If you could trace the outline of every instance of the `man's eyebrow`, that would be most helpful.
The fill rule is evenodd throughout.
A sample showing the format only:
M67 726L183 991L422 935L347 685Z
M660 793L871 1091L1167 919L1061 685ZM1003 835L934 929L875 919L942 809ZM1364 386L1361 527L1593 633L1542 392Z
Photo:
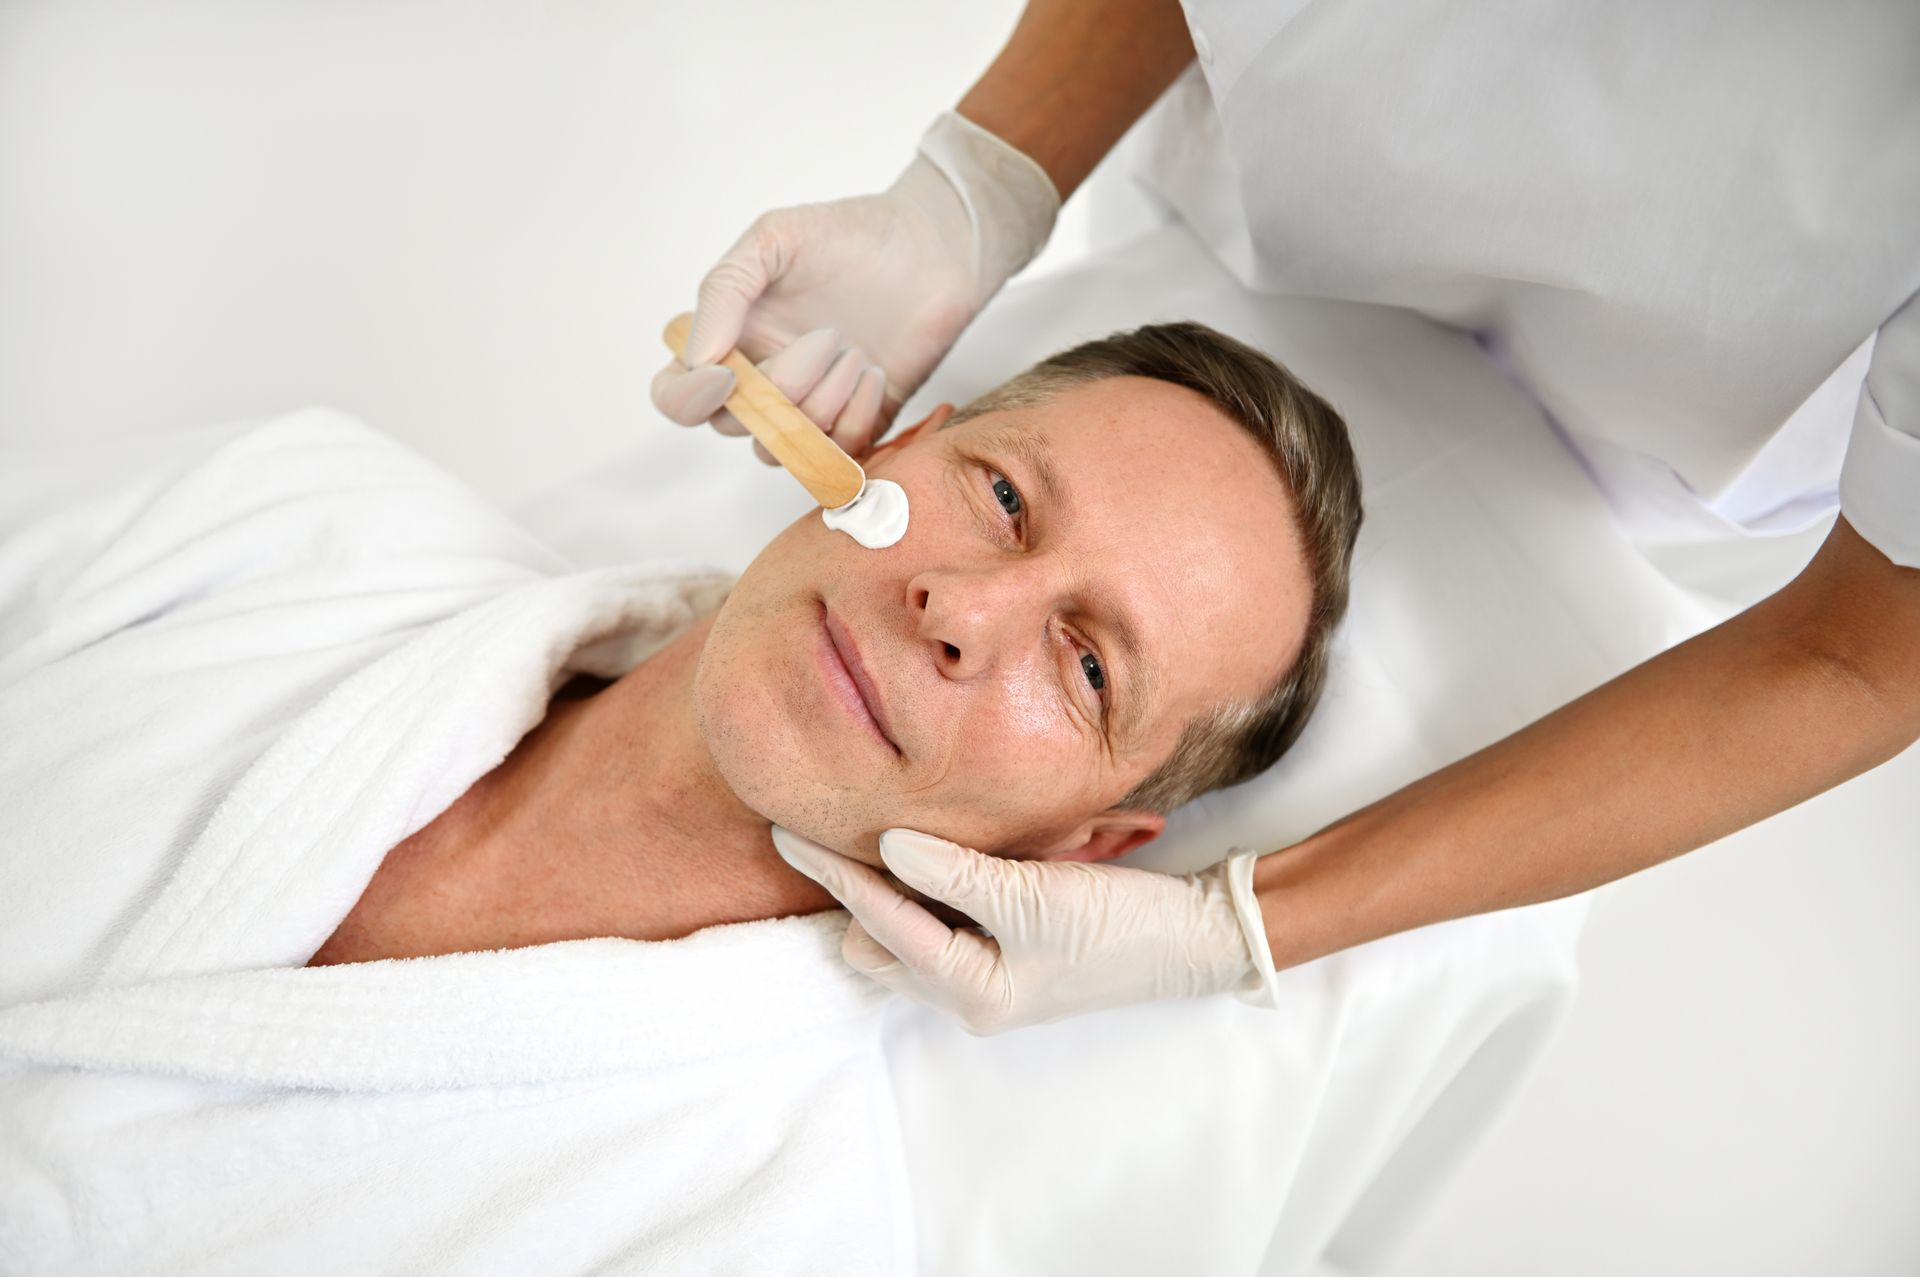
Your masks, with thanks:
M1024 464L1037 481L1048 506L1062 506L1066 504L1065 489L1049 443L1040 433L1016 427L1003 426L983 434L982 442L986 447L1010 453Z
M1158 698L1159 672L1145 656L1130 610L1113 600L1102 598L1100 614L1121 653L1122 662L1127 672L1126 684L1128 693L1119 707L1112 725L1112 743L1116 748L1131 743L1148 710Z

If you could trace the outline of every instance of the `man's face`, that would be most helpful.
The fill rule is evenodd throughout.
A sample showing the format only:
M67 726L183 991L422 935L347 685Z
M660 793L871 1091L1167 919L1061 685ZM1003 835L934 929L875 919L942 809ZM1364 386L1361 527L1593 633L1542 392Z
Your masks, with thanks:
M894 547L868 551L809 513L776 537L744 572L706 638L696 682L697 719L720 772L742 801L774 822L876 865L878 832L903 825L1004 855L1096 858L1121 853L1159 830L1156 816L1110 809L1166 758L1190 718L1217 703L1263 693L1293 660L1304 632L1311 587L1285 488L1261 446L1198 393L1155 380L1125 377L1074 387L1035 407L991 413L945 430L918 428L873 455L867 473L900 483L911 501L910 528Z

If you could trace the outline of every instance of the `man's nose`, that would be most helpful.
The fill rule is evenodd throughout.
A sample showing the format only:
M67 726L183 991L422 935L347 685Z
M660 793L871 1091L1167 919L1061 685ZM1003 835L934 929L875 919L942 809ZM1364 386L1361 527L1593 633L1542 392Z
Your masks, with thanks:
M908 583L908 601L919 636L933 646L936 661L947 676L964 679L987 673L1033 644L1045 629L1046 599L1050 596L1039 565L1032 558L968 570L922 572Z

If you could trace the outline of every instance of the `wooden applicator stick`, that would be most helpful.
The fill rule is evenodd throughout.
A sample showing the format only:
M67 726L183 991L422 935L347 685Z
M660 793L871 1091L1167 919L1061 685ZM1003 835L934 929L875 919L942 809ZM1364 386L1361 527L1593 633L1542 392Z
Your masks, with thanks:
M735 388L724 404L789 473L827 510L840 509L859 498L866 483L864 470L791 401L736 348L718 362L735 372ZM674 316L663 333L667 345L683 363L692 320L690 312Z

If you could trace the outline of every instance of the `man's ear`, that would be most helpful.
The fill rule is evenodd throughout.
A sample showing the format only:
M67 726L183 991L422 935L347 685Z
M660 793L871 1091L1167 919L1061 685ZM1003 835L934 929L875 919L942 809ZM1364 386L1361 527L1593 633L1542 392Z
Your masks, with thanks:
M1164 830L1165 818L1162 814L1143 810L1114 809L1095 815L1053 846L1038 853L1037 859L1068 861L1097 862L1114 859L1150 842Z
M938 431L955 411L955 406L950 403L941 403L919 422L871 449L864 459L868 461L878 458L926 433Z

